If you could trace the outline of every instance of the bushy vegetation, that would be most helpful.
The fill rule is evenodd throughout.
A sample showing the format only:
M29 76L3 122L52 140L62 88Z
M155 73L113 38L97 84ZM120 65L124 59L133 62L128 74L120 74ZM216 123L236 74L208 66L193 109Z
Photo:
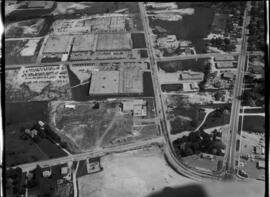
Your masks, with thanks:
M252 7L250 13L251 16L250 23L248 26L249 31L248 42L248 50L252 51L253 50L259 50L264 51L265 49L265 5L263 1L258 1L256 2L254 1L250 3L252 3Z
M253 80L253 86L251 90L245 90L240 98L241 100L242 98L242 105L247 106L264 106L265 104L265 79L263 78L258 80Z
M204 153L208 153L216 155L223 155L221 149L225 149L225 145L221 142L222 141L215 138L219 135L221 135L215 130L212 135L208 134L202 130L201 130L197 132L192 132L188 135L178 139L173 142L173 145L177 154L181 156L187 156L204 152Z

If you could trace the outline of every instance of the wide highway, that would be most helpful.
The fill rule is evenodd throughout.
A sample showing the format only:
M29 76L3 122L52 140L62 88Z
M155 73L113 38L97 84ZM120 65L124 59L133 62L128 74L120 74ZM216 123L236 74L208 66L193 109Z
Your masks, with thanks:
M152 38L151 37L151 33L149 27L149 23L145 8L142 2L139 2L139 6L140 12L142 18L143 26L145 31L146 43L147 47L149 50L150 65L152 72L153 82L155 90L155 95L157 108L159 117L160 117L162 133L163 133L165 140L165 156L169 162L175 169L177 171L181 174L190 178L194 179L198 181L213 180L218 180L220 176L213 175L212 172L204 172L194 169L192 169L188 166L182 163L176 155L174 151L174 149L170 141L169 136L169 127L167 122L166 111L166 105L165 105L163 100L161 88L159 84L158 78L158 74L157 65L154 54L153 53L153 47L151 42Z
M230 174L234 175L235 173L236 167L238 167L239 162L240 161L235 159L235 156L236 152L239 152L240 148L237 149L237 144L238 142L240 146L240 132L238 131L239 123L239 114L241 106L241 99L240 99L242 92L242 88L245 71L246 56L247 44L246 28L248 24L249 20L249 16L247 16L248 9L250 8L250 2L247 2L247 7L245 11L244 16L242 35L241 50L240 55L238 61L238 70L235 83L233 100L231 112L230 125L230 134L229 141L228 141L226 154L227 154L225 162L226 168L227 173Z

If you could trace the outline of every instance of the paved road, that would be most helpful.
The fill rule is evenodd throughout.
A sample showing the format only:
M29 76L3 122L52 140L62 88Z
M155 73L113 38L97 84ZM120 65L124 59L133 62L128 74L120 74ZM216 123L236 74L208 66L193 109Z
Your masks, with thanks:
M145 8L142 2L139 2L139 6L140 12L142 18L143 26L145 31L146 43L147 47L149 50L150 66L152 71L152 75L155 92L156 105L157 107L158 115L160 118L162 132L165 138L165 155L169 162L179 173L191 178L199 181L203 181L206 179L215 180L219 178L220 177L215 176L211 173L207 172L202 172L195 169L192 169L184 164L177 158L173 147L169 138L169 133L170 129L167 120L166 113L166 105L165 105L163 100L161 88L159 84L158 75L157 65L154 54L153 53L154 50L151 41L151 33L149 27L149 23Z
M218 57L229 56L227 55L236 56L240 54L237 52L233 52L231 53L222 54L218 53L208 53L204 54L188 55L182 55L166 57L159 57L155 59L159 62L168 61L184 60L189 59L196 59L205 58Z
M10 69L19 68L23 66L26 67L30 67L47 66L53 65L66 64L87 64L108 63L125 63L129 62L133 63L142 62L148 61L149 60L144 58L142 59L117 59L105 60L91 60L73 61L62 61L54 62L40 63L22 64L10 65L6 65L5 68L6 70Z
M246 28L249 17L247 17L247 12L248 10L246 9L244 14L244 18L242 35L241 52L239 57L238 66L238 70L235 83L233 100L231 113L230 126L230 135L229 142L227 145L226 158L225 163L226 161L226 169L227 173L234 175L235 173L236 165L236 161L238 161L235 157L236 152L240 152L239 151L236 150L237 142L238 140L240 145L240 134L238 133L239 119L239 114L241 106L241 100L238 98L242 95L242 90L243 80L245 72L246 54L247 45ZM247 8L249 8L250 2L247 2Z
M62 157L43 161L39 161L15 166L13 167L20 167L23 171L24 172L35 169L37 165L44 166L51 166L63 163L66 163L70 161L76 161L83 160L87 158L91 158L105 155L111 153L123 152L126 151L141 148L149 145L158 143L159 144L163 144L164 142L164 138L162 137L157 137L155 138L143 141L137 141L136 143L126 144L128 145L123 145L107 148L90 151L83 153L72 155Z

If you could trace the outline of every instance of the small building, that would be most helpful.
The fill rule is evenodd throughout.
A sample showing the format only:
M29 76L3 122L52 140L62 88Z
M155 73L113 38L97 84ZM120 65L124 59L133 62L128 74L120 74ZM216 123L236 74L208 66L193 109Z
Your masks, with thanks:
M204 73L202 72L194 72L190 70L186 71L182 71L184 72L180 73L180 77L179 75L180 80L190 80L199 81L203 81L204 77Z
M258 146L254 146L254 150L255 154L261 154L262 152L260 147Z
M233 80L235 78L235 74L231 72L227 72L223 73L222 77L225 79Z
M41 121L38 121L38 123L40 127L44 127L45 125L45 123Z
M198 83L191 83L190 86L191 89L194 90L199 90L199 88Z
M135 100L131 100L122 102L123 105L122 112L127 113L133 113L133 116L146 116L147 114L146 105L146 101L145 101L141 99L137 99Z
M210 160L214 159L214 155L209 154L205 153L202 153L201 156L201 158L212 159Z
M72 109L74 109L75 111L76 106L72 104L65 104L65 108Z
M90 158L86 160L87 173L93 173L101 171L103 168L100 162L100 158L98 157L94 158Z
M66 166L62 166L61 169L61 175L67 175L68 171L68 167Z
M46 167L42 169L42 174L44 178L47 178L51 176L52 172L51 173L51 168L50 167Z
M257 164L257 168L260 169L265 169L265 161L258 161Z

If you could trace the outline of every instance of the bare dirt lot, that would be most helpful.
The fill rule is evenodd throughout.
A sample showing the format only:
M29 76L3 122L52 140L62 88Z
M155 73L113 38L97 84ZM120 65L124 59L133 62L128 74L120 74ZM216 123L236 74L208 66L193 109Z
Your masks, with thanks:
M78 179L79 191L80 197L123 197L138 197L145 196L150 193L161 189L165 186L177 186L189 183L193 182L192 181L179 175L170 168L166 163L161 151L157 148L152 148L149 150L140 150L110 155L102 158L101 163L105 169L102 172L84 176Z
M123 114L120 110L119 106L120 102L116 101L108 102L110 101L98 101L99 108L95 109L96 101L82 102L64 101L66 102L57 101L55 102L51 102L50 113L50 125L57 130L62 139L68 143L69 149L73 152L92 150L92 149L102 147L109 147L117 145L130 143L139 140L149 139L158 135L158 128L155 122L155 118L148 118L144 119L136 118L129 114ZM76 109L66 108L67 104L73 105Z
M102 136L106 129L109 125L117 111L117 107L115 103L101 103L98 110L93 108L95 104L94 102L83 102L79 103L75 102L59 102L54 104L55 105L52 109L51 117L53 126L57 128L63 134L76 144L78 148L82 151L86 151L95 147L97 140ZM64 106L67 104L75 105L75 109L67 108Z

